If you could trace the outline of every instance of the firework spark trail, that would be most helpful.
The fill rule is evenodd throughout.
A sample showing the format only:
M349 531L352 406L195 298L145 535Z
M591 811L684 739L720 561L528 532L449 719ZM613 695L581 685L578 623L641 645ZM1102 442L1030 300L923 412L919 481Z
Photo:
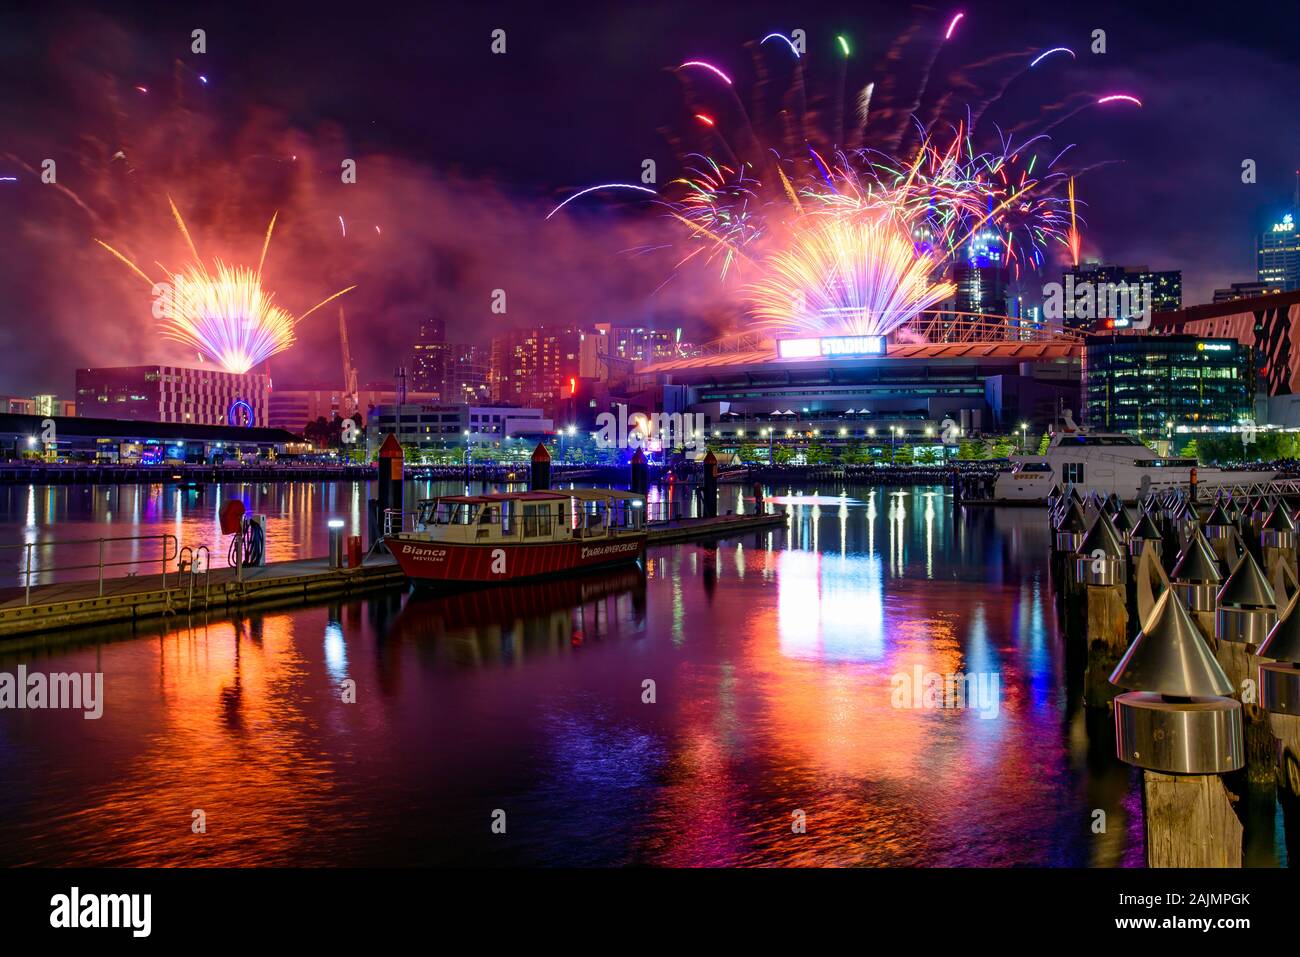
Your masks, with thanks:
M798 231L790 244L767 259L763 277L748 287L747 294L760 325L775 333L885 335L952 296L957 288L951 283L930 281L938 260L927 254L917 255L911 238L886 219L854 222L837 218L814 219Z
M191 347L227 371L242 374L295 343L295 325L322 306L357 288L352 285L328 297L297 318L274 302L274 295L262 288L261 275L278 213L273 215L266 232L256 271L214 260L211 271L203 263L182 216L169 196L168 205L194 259L178 272L157 264L167 278L156 282L123 253L99 239L93 240L147 282L155 296L154 311L160 318L160 336Z

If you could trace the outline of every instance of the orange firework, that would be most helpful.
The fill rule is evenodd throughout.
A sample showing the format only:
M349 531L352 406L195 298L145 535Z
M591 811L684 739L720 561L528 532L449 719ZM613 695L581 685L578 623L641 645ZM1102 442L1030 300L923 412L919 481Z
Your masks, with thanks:
M334 294L297 317L273 303L274 294L263 288L260 278L277 217L273 216L266 233L257 269L227 265L215 259L211 270L204 264L177 207L168 199L172 214L193 258L181 272L166 270L166 279L157 282L126 256L100 239L94 240L150 284L154 298L154 316L160 320L162 336L194 348L229 372L244 373L295 343L295 325L322 306L355 288L350 286Z

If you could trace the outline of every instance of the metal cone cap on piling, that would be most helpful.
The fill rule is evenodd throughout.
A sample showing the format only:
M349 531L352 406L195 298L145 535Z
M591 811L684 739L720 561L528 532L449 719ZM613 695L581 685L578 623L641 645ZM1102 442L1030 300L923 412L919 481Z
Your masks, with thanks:
M1231 695L1234 688L1182 602L1172 590L1166 590L1157 601L1148 627L1139 633L1110 677L1110 683L1125 689L1176 697L1206 697Z
M1131 538L1143 540L1153 540L1158 541L1162 540L1162 536L1150 514L1144 512L1138 520L1130 534Z
M1218 584L1223 578L1216 559L1203 537L1198 531L1188 542L1170 575L1170 581L1201 584L1206 583Z
M1296 531L1295 523L1287 512L1282 503L1278 502L1263 523L1262 530L1279 531Z
M1082 508L1077 500L1071 503L1056 530L1063 532L1083 532L1087 530L1087 524Z
M1206 528L1213 527L1229 527L1233 525L1232 521L1226 513L1222 504L1216 504L1207 518L1204 523Z
M1130 532L1133 528L1135 524L1131 514L1122 503L1113 513L1113 527L1123 536Z
M1217 603L1221 606L1229 606L1247 608L1272 608L1275 603L1274 590L1252 555L1247 551L1241 558L1224 583L1217 595Z
M1123 558L1126 553L1120 537L1108 515L1103 512L1098 515L1078 548L1078 553L1091 557L1096 550L1101 550L1108 558Z
M1300 594L1296 595L1288 605L1264 641L1259 646L1256 653L1259 657L1300 665L1300 613L1297 609L1300 605Z

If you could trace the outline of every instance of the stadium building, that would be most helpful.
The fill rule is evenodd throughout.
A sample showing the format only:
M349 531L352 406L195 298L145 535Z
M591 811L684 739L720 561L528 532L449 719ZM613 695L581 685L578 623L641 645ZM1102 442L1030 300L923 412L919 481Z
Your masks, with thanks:
M711 432L722 438L805 433L848 440L883 436L936 437L956 425L964 434L1042 432L1065 410L1079 410L1082 341L1078 336L1042 330L1030 331L1014 320L985 317L954 324L949 314L938 313L896 330L889 337L837 336L764 340L750 334L712 344L694 357L655 362L637 369L639 392L660 411L704 414Z

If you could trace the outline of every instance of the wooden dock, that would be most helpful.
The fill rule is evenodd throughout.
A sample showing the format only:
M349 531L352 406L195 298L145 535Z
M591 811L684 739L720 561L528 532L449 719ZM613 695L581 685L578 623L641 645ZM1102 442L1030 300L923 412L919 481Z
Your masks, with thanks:
M678 543L702 539L719 538L754 531L784 527L789 519L785 513L766 513L764 514L719 516L715 518L685 518L651 524L648 528L648 542L650 546Z
M159 574L104 579L101 596L98 580L75 581L31 586L30 602L25 602L23 587L0 589L0 642L11 648L10 638L86 626L132 621L177 614L342 595L403 583L405 579L393 557L386 555L368 558L359 568L330 569L326 558L291 561L244 569L242 583L235 568L213 568L209 575L169 572L165 583Z
M0 588L0 645L8 649L55 640L53 633L84 627L243 607L293 604L404 584L407 580L392 556L385 554L369 557L356 569L330 569L326 558L291 561L244 569L241 581L235 568L212 568L210 574L169 571L165 579L160 573L103 579L102 587L97 579L33 585L28 597L22 587ZM754 515L730 515L713 518L685 518L652 525L647 532L651 546L717 538L786 526L787 516L782 513Z

